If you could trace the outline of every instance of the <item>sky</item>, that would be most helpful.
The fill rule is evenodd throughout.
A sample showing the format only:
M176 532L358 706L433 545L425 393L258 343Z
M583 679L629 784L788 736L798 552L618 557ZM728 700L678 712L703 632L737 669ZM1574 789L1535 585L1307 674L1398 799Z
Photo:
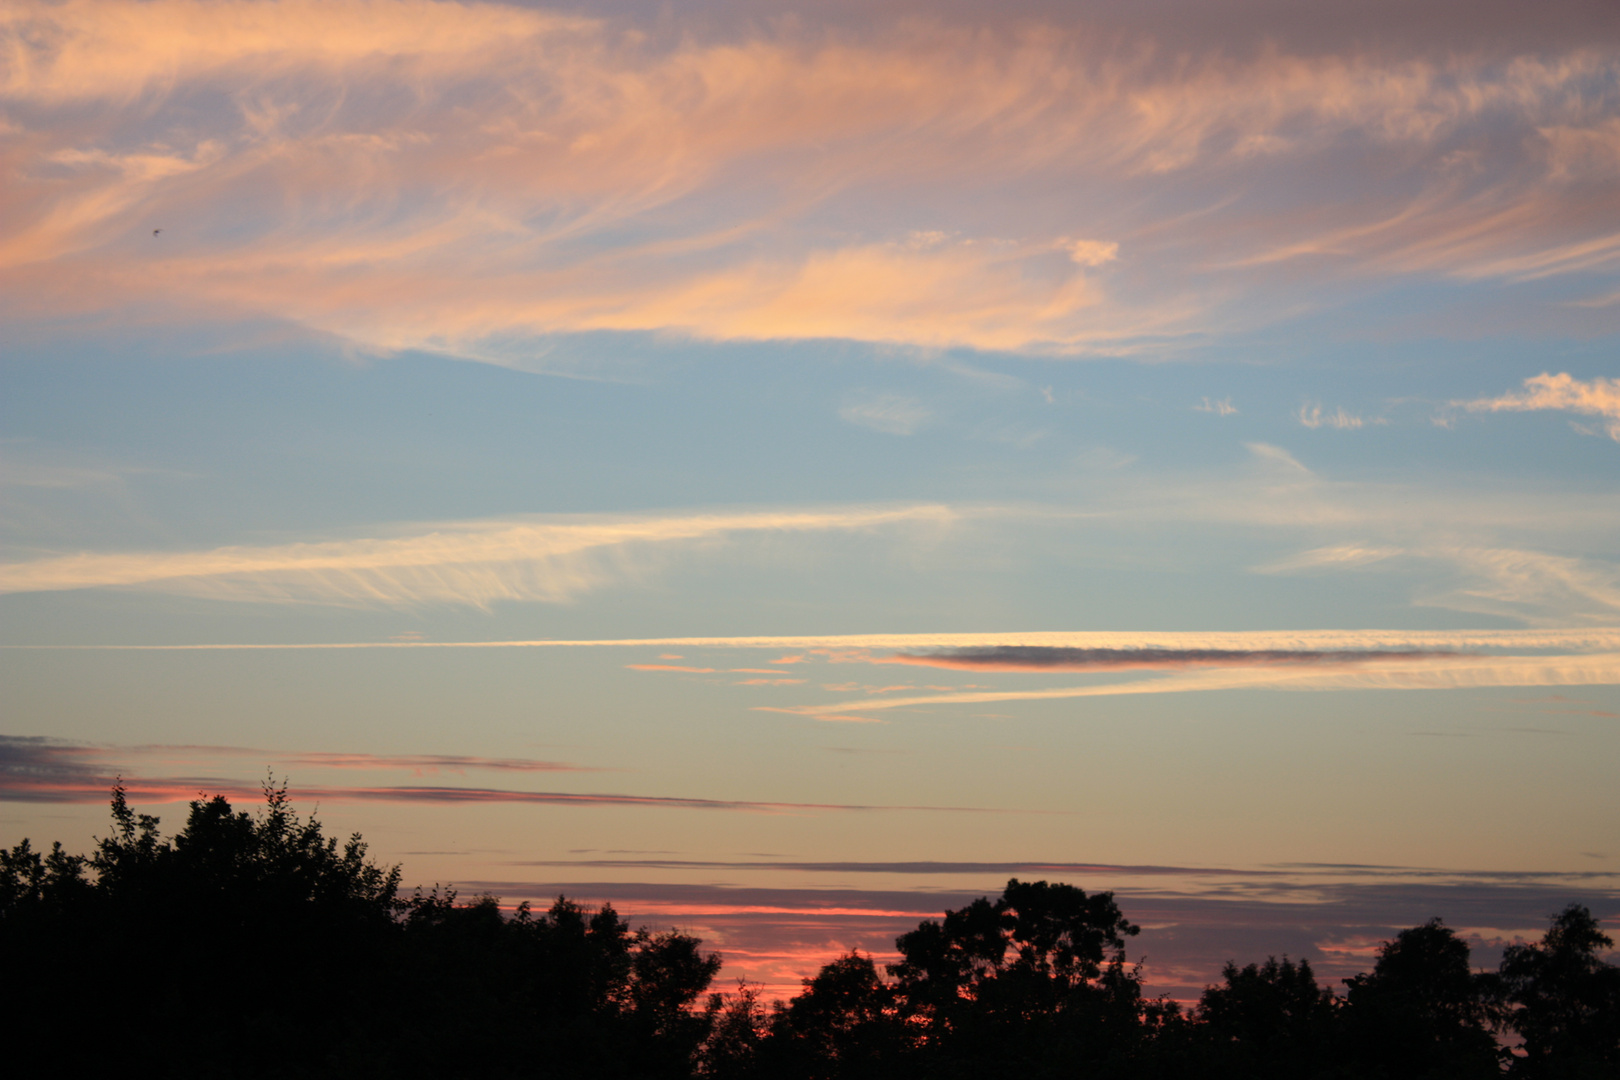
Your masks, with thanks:
M1620 14L1606 2L1305 5L1262 0L1044 3L455 3L436 0L15 0L0 12L0 837L89 847L115 777L172 831L200 792L252 804L268 775L339 836L358 831L407 882L544 903L559 893L703 936L737 977L781 994L851 947L889 958L894 935L1019 877L1116 891L1150 990L1193 998L1226 961L1304 956L1333 980L1367 968L1380 941L1436 915L1468 936L1482 965L1572 901L1620 927L1620 55Z

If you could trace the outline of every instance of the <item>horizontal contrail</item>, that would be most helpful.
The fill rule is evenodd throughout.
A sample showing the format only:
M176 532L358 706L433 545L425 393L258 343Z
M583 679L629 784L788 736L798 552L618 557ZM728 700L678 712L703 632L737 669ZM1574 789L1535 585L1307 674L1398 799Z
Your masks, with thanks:
M965 633L881 633L818 635L663 637L600 639L533 639L478 641L389 641L297 643L70 644L7 644L2 649L173 651L273 651L365 649L600 648L660 647L763 649L891 650L1013 648L1270 651L1394 650L1449 651L1514 648L1594 652L1620 651L1620 627L1538 630L1450 630L1441 631L1375 630L1219 631L1048 631Z

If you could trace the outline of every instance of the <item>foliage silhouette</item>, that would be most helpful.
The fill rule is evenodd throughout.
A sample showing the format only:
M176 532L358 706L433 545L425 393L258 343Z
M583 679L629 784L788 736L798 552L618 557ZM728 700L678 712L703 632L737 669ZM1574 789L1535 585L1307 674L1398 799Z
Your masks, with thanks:
M1595 954L1613 944L1586 907L1574 903L1555 916L1541 943L1508 947L1500 968L1500 997L1508 1009L1507 1022L1523 1038L1523 1054L1514 1060L1510 1072L1514 1077L1613 1077L1620 1074L1620 968L1605 963Z
M1209 1065L1218 1075L1262 1078L1308 1076L1314 1064L1330 1058L1338 1007L1331 988L1318 986L1307 960L1296 964L1284 957L1280 963L1273 956L1262 965L1250 964L1240 970L1230 961L1223 970L1224 985L1207 987L1195 1012Z
M852 952L830 961L789 1001L765 1005L756 987L708 994L722 960L689 935L634 930L607 904L593 911L560 896L544 913L437 888L399 897L400 868L375 865L359 835L341 843L292 811L285 786L265 785L265 806L250 815L219 797L191 802L185 828L168 840L114 788L111 832L87 857L34 849L28 839L0 853L0 1025L15 1065L58 1069L67 1053L139 1076L575 1078L670 1080L853 1080L998 1076L1178 1080L1468 1080L1487 1077L1585 1079L1620 1075L1620 971L1598 955L1612 944L1588 909L1574 904L1556 916L1540 943L1509 947L1497 974L1474 971L1466 942L1437 918L1385 942L1371 972L1348 979L1342 996L1319 984L1307 960L1228 965L1192 1010L1143 995L1141 965L1126 965L1125 942L1137 933L1109 893L1089 894L1071 885L1010 880L999 898L983 897L899 936L886 979L870 956ZM1510 1053L1492 1033L1521 1040Z
M10 976L0 983L0 1012L6 1032L41 1046L72 1046L143 1076L413 1077L424 1076L684 1077L691 1075L709 1020L697 1004L721 963L690 936L633 931L608 905L593 913L561 898L542 916L522 906L508 919L492 896L459 905L452 890L397 899L400 870L372 864L358 835L341 845L292 811L285 788L265 785L266 805L257 815L236 812L223 797L191 802L186 827L170 841L160 835L158 818L133 813L120 786L112 796L113 829L88 858L36 853L26 841L0 856L0 943Z
M1495 978L1474 973L1467 944L1435 917L1423 925L1403 931L1381 948L1373 972L1347 980L1346 1024L1352 1058L1367 1077L1442 1079L1497 1076L1497 1044L1490 1031L1498 1018L1491 1005Z

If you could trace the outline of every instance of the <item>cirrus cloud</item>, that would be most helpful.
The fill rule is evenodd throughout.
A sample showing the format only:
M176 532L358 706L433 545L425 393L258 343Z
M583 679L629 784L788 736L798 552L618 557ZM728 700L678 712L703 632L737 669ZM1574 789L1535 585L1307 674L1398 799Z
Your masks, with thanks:
M953 520L953 512L937 505L893 508L854 507L820 511L744 512L655 517L535 518L445 523L432 528L398 529L394 536L259 546L228 546L205 551L80 553L0 564L0 594L102 588L140 588L233 601L401 606L449 602L486 608L499 601L565 602L596 588L649 573L671 550L761 533L782 534L945 526Z
M0 13L0 102L11 137L0 154L9 213L0 228L0 275L12 319L162 308L163 317L274 316L375 349L425 348L498 363L534 364L540 338L589 331L665 331L718 340L841 338L906 345L1067 353L1124 350L1256 323L1328 301L1323 282L1408 275L1496 282L1611 273L1620 265L1620 199L1613 184L1620 69L1613 54L1571 34L1530 49L1500 26L1490 47L1458 51L1421 34L1406 48L1286 46L1252 20L1247 45L1186 43L1174 63L1154 21L962 12L868 16L855 33L834 15L772 25L730 19L724 32L649 33L636 23L501 4L397 0L23 0ZM1278 198L1290 190L1319 190L1326 176L1344 197Z

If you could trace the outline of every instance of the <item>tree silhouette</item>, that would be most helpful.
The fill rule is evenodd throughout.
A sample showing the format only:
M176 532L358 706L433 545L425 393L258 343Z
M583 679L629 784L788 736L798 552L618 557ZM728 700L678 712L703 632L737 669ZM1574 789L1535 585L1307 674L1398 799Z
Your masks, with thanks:
M1318 984L1306 960L1229 965L1192 1011L1143 996L1140 966L1126 967L1125 940L1137 933L1109 893L1013 878L999 898L982 897L902 935L886 980L869 956L851 952L826 963L793 1000L766 1008L754 987L703 999L722 962L693 936L633 928L607 903L593 911L561 896L543 913L486 895L462 903L452 888L399 897L400 868L373 864L358 834L342 844L293 811L284 785L265 784L265 805L250 815L220 797L192 801L184 829L165 840L158 819L130 808L121 785L112 791L112 830L86 858L22 842L0 853L0 1026L13 1066L58 1070L69 1057L144 1076L575 1078L610 1080L893 1080L996 1076L1149 1080L1469 1080L1497 1076L1583 1080L1620 1076L1620 971L1597 954L1612 944L1586 907L1569 905L1538 942L1508 948L1498 974L1474 973L1467 944L1436 918L1383 944L1372 971L1348 980L1343 999ZM1492 1028L1523 1039L1512 1055L1499 1051Z
M1613 1077L1620 1073L1620 969L1601 960L1596 953L1613 945L1586 907L1574 903L1555 916L1541 943L1508 947L1500 967L1502 1000L1510 1007L1506 1023L1523 1038L1523 1055L1512 1062L1511 1075L1530 1077Z
M822 1080L887 1076L900 1066L907 1049L907 1035L896 1009L896 993L879 975L871 957L852 952L826 964L814 978L804 980L803 992L775 1012L770 1029L770 1050L759 1072L788 1080Z
M26 841L0 854L0 952L7 960L7 978L0 981L0 1021L6 1034L110 1062L138 1075L470 1077L514 1076L676 1078L691 1075L711 1017L696 1005L721 963L687 935L632 930L607 904L593 913L561 897L544 916L520 906L509 918L493 896L460 905L452 889L398 899L399 868L374 865L358 835L342 844L293 812L284 787L265 785L265 806L256 814L236 812L223 797L192 801L184 830L164 840L156 817L133 812L120 786L112 794L113 829L88 858L38 853Z
M1252 1078L1309 1076L1330 1056L1338 1005L1330 987L1319 987L1307 960L1296 964L1285 958L1280 962L1272 956L1262 965L1250 964L1240 970L1230 961L1223 970L1224 985L1205 988L1195 1015L1204 1044L1213 1052L1206 1055L1217 1075Z
M1437 917L1420 926L1403 931L1381 948L1373 972L1346 980L1348 1053L1368 1077L1443 1078L1493 1077L1499 1074L1497 1044L1490 1031L1496 1016L1491 1005L1495 978L1472 971L1469 946Z
M1140 1035L1141 973L1124 965L1124 938L1140 932L1120 912L1110 892L1091 895L1069 884L1024 883L1012 878L998 901L981 898L961 909L946 912L942 922L927 921L895 942L903 959L888 970L896 977L902 1015L921 1032L924 1052L937 1060L935 1067L981 1072L986 1068L1015 1068L1030 1076L1069 1071L1076 1062L1100 1063L1131 1054Z

